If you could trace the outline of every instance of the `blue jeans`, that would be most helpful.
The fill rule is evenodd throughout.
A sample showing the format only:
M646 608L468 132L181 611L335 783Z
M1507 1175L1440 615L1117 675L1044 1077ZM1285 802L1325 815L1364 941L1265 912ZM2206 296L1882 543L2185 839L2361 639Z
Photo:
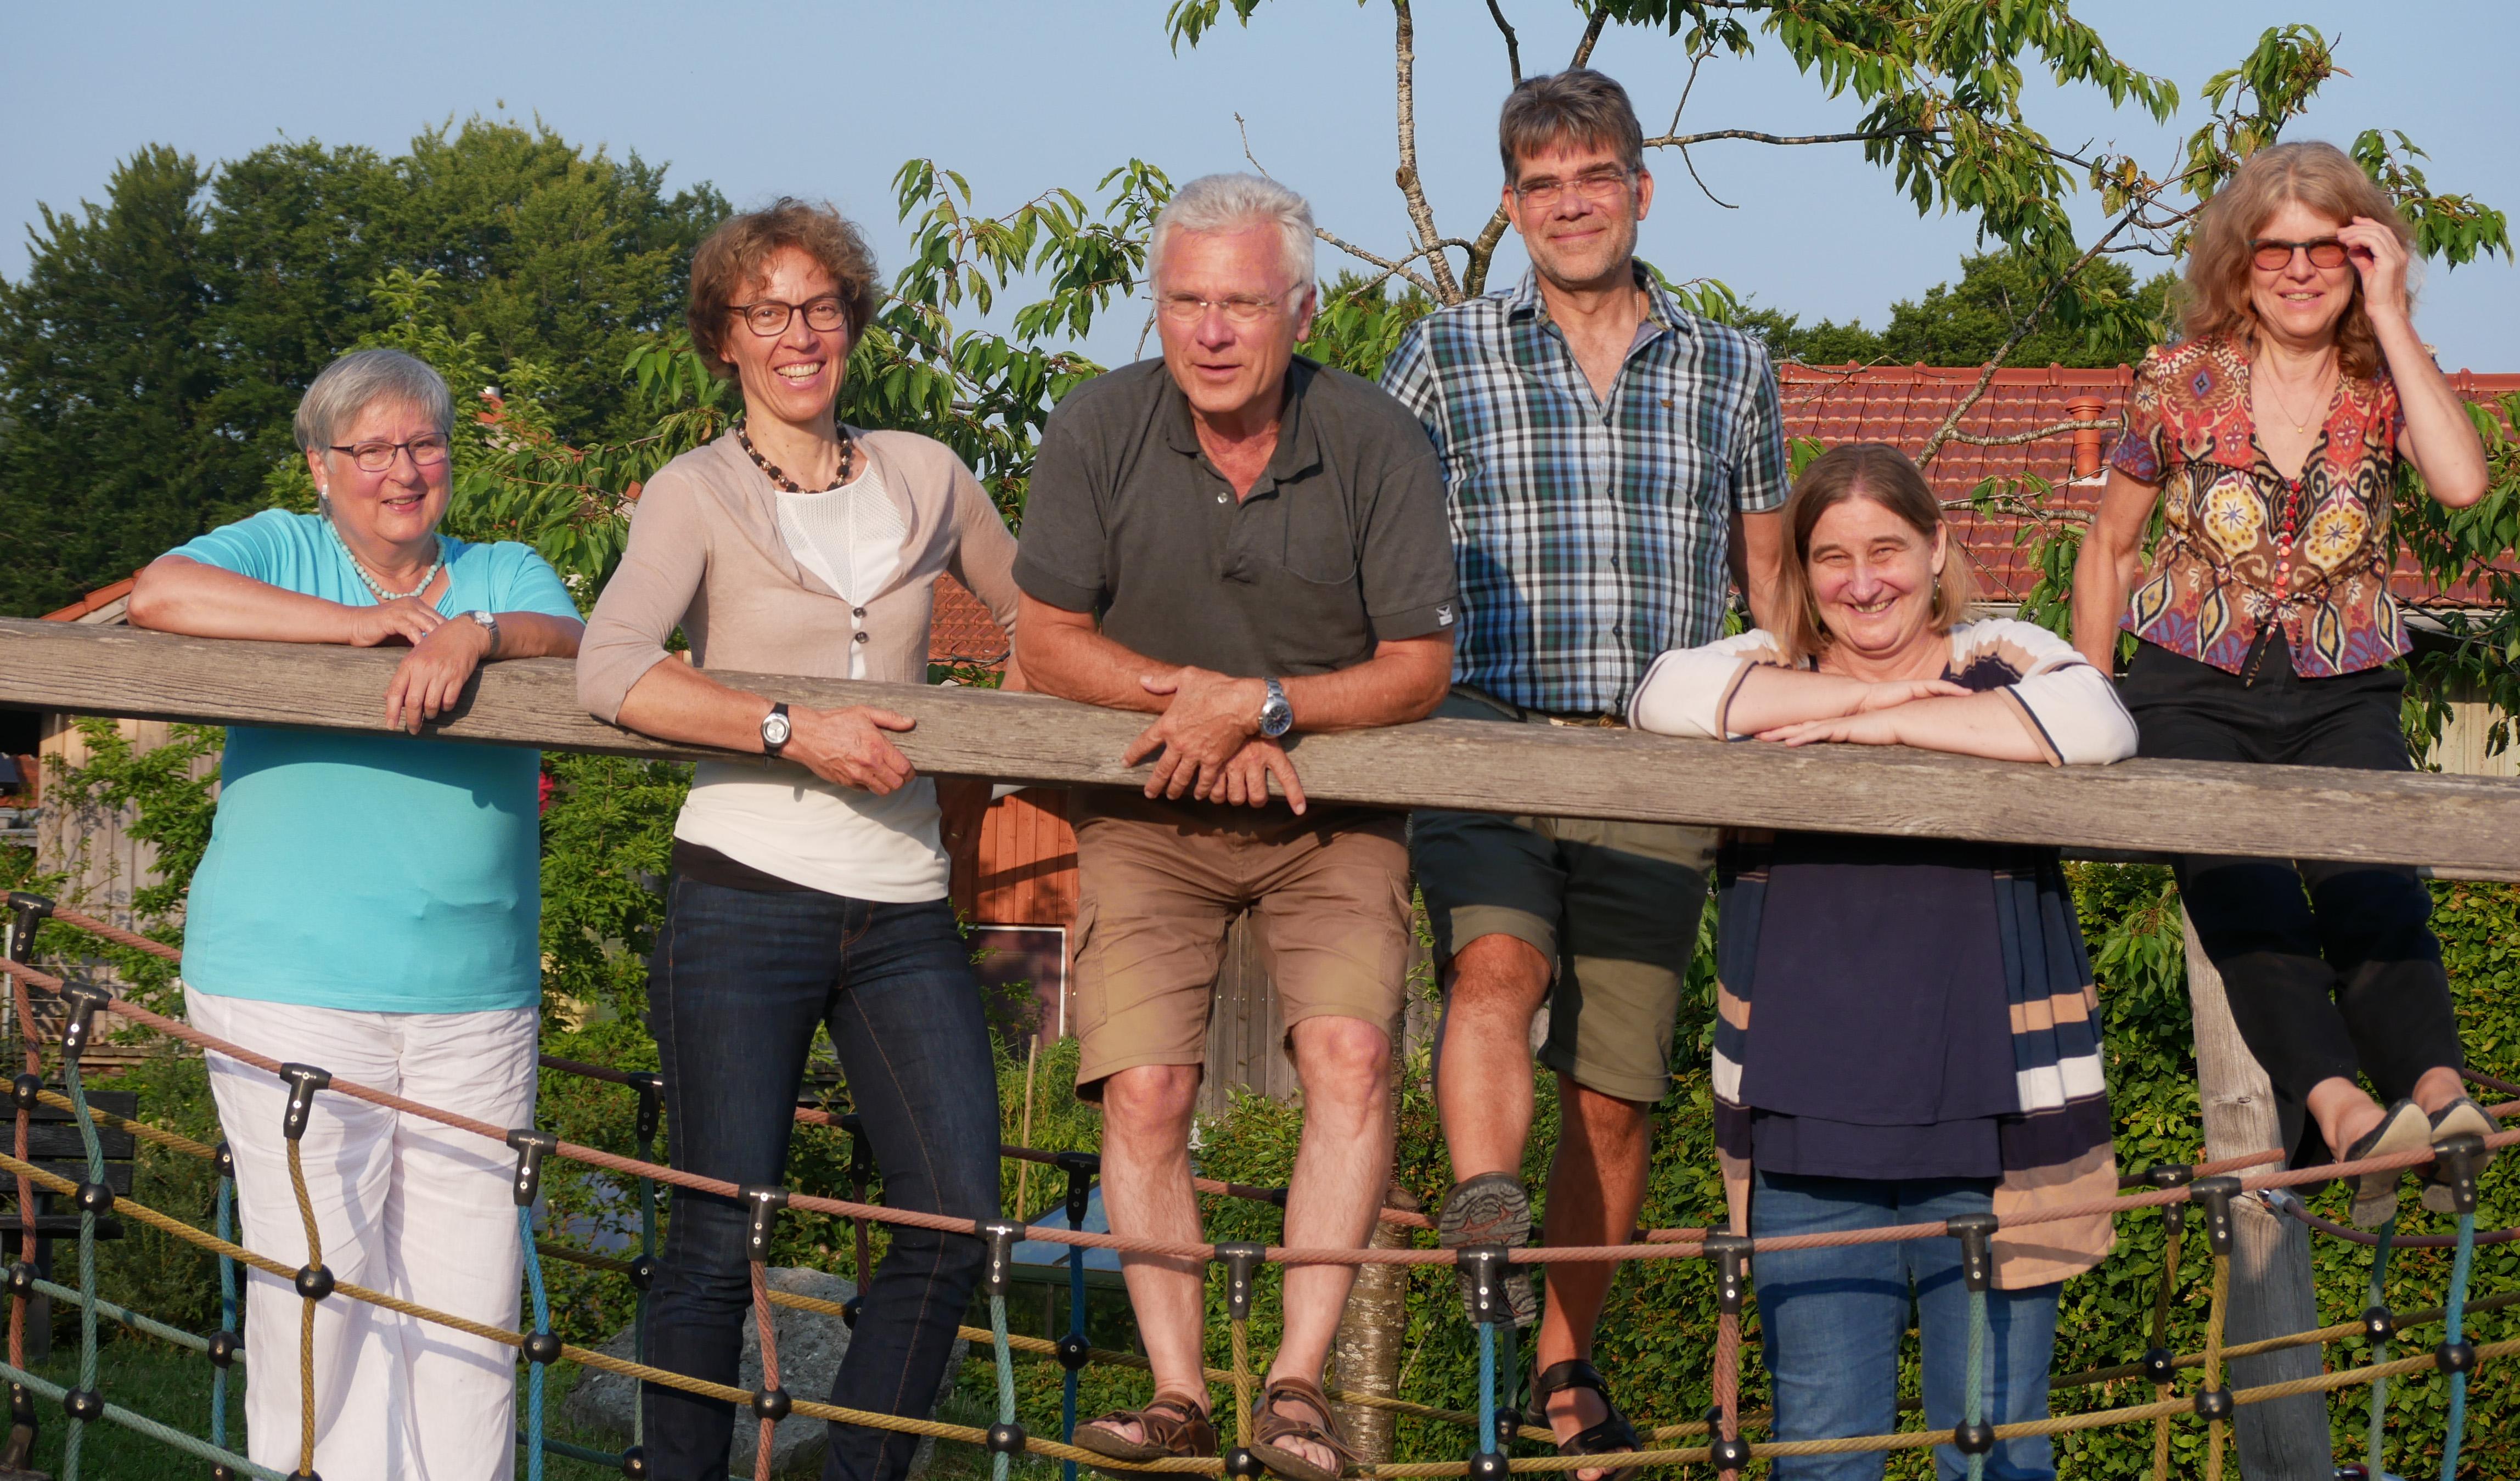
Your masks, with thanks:
M735 889L677 875L650 968L650 1025L660 1049L672 1166L740 1185L783 1183L799 1085L816 1024L827 1026L880 1173L887 1206L977 1219L999 1214L997 1088L979 989L948 903L881 904L812 891L775 892ZM924 1418L935 1405L952 1344L984 1262L976 1237L895 1227L888 1252L866 1286L860 1319L829 1393L834 1405ZM652 1296L649 1361L669 1370L734 1385L750 1300L745 1214L736 1200L677 1189ZM651 1384L644 1392L649 1473L660 1481L722 1481L726 1474L734 1406ZM824 1481L896 1481L907 1472L917 1436L832 1424ZM804 1397L819 1374L787 1372L782 1385Z
M1900 1346L1910 1322L1912 1294L1920 1334L1926 1426L1948 1432L1963 1418L1968 1311L1957 1238L1932 1237L1845 1247L1759 1253L1752 1260L1766 1361L1775 1392L1775 1439L1795 1440L1883 1434L1895 1428ZM1761 1174L1754 1175L1750 1233L1761 1237L1936 1221L1991 1208L1992 1179L1882 1181ZM2060 1285L1989 1292L1985 1418L2000 1423L2045 1418ZM1878 1481L1886 1469L1883 1453L1779 1459L1774 1462L1774 1481ZM2040 1437L2002 1441L1988 1455L1984 1476L2008 1481L2053 1478L2050 1441ZM1966 1475L1964 1458L1949 1443L1934 1448L1944 1481Z

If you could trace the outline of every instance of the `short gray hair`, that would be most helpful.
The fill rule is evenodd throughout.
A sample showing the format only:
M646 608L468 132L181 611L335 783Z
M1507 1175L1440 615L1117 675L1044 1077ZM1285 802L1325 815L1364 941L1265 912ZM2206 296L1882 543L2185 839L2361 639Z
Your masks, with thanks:
M313 380L299 402L293 421L294 437L301 450L318 453L337 443L341 428L372 404L383 400L413 408L428 416L442 436L452 433L453 400L444 380L430 365L406 352L386 347L350 352L337 359Z
M1507 186L1517 185L1520 159L1561 144L1589 145L1613 151L1622 166L1633 175L1642 168L1642 132L1625 88L1613 78L1588 67L1573 67L1559 72L1529 77L1512 89L1500 113L1500 146Z
M1315 280L1315 222L1305 198L1272 179L1245 173L1218 173L1192 179L1178 190L1156 219L1152 231L1148 257L1149 281L1159 273L1162 257L1172 236L1184 231L1202 234L1233 232L1258 226L1274 226L1283 235L1283 264L1296 276L1298 286L1311 286Z

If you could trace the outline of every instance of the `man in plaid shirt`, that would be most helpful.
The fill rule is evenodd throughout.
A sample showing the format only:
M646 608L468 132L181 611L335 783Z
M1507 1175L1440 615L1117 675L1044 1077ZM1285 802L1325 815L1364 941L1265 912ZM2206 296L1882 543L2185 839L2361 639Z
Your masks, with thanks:
M1629 696L1655 655L1720 638L1729 584L1738 583L1759 615L1773 591L1787 475L1775 376L1759 341L1686 311L1633 256L1653 185L1642 162L1642 130L1619 83L1584 68L1522 82L1503 108L1504 203L1534 263L1518 286L1434 313L1409 330L1383 373L1384 386L1418 414L1442 455L1462 602L1449 718L1617 727ZM1624 1243L1641 1210L1646 1182L1650 1107L1668 1092L1672 1031L1714 855L1713 829L1437 812L1413 817L1411 850L1444 971L1446 1013L1437 1048L1439 1107L1457 1178L1439 1219L1446 1246L1528 1241L1531 1211L1518 1172L1532 1116L1531 1024L1544 1004L1551 1012L1542 1061L1559 1074L1561 1135L1550 1177L1546 1233L1551 1246ZM1614 1265L1551 1264L1533 1383L1563 1454L1606 1455L1640 1446L1587 1360ZM1533 1320L1526 1278L1508 1283L1518 1324Z

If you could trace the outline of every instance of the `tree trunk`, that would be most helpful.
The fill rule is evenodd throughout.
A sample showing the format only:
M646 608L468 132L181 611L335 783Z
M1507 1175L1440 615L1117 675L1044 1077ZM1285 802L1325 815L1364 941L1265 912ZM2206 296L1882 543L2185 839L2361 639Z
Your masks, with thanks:
M1361 1267L1333 1339L1330 1387L1381 1397L1395 1397L1407 1332L1407 1282L1413 1267L1395 1264L1373 1264ZM1391 1460L1397 1416L1389 1410L1341 1403L1332 1405L1340 1428L1368 1464L1380 1464ZM1371 1243L1373 1248L1407 1248L1411 1231L1387 1222L1377 1222ZM1384 1198L1389 1206L1416 1211L1421 1206L1416 1196L1394 1181Z
M2240 1038L2228 1005L2222 977L2203 952L2191 921L2185 928L2185 951L2208 1161L2279 1147L2280 1134L2271 1082ZM2232 1281L2226 1341L2234 1345L2318 1326L2308 1229L2252 1197L2242 1197L2233 1206ZM2308 1394L2240 1408L2235 1416L2238 1461L2244 1481L2331 1481L2335 1469L2325 1397ZM2318 1375L2322 1369L2321 1348L2303 1346L2231 1362L2227 1382L2235 1389Z

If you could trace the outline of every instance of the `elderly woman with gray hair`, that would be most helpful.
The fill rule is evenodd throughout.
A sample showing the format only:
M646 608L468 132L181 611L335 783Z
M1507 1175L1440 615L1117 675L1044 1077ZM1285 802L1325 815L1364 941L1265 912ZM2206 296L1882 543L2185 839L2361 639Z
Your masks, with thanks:
M365 350L339 358L309 385L294 422L322 512L265 511L178 547L140 573L128 607L133 625L204 637L409 649L382 696L384 735L230 728L212 836L190 890L182 970L189 1020L225 1041L504 1127L531 1125L539 1018L537 752L415 738L489 660L575 653L582 625L559 575L528 545L468 543L437 532L450 501L451 395L433 369L398 350ZM502 1148L476 1137L340 1096L316 1096L298 1143L324 1265L335 1277L496 1327L517 1324L520 1245ZM332 1480L507 1477L513 1470L513 1350L358 1302L319 1303L313 1325L311 1468ZM235 1165L247 1246L289 1263L305 1241L283 1128L287 1084L235 1058L209 1055L209 1077ZM248 1455L259 1464L301 1471L300 1305L286 1281L254 1271L247 1324Z

